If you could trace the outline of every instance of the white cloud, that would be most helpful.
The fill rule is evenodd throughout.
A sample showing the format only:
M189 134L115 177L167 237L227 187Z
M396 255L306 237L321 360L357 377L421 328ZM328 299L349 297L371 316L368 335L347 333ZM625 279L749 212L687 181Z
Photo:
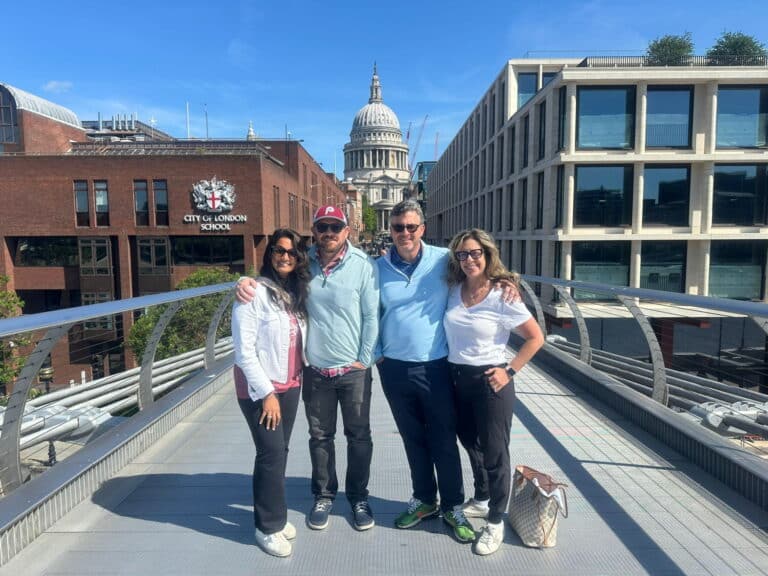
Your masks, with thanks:
M44 85L43 89L47 92L58 94L64 93L69 91L73 87L73 83L69 81L52 80Z

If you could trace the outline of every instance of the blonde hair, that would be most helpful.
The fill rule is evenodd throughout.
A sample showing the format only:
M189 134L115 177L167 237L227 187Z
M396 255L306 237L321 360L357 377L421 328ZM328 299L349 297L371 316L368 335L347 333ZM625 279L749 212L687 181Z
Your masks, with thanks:
M486 263L484 275L492 281L506 279L518 285L519 273L508 271L501 261L498 249L491 235L484 230L478 228L474 228L457 233L450 242L450 257L448 275L448 285L460 284L466 277L455 254L461 245L467 240L472 239L480 244L484 252Z

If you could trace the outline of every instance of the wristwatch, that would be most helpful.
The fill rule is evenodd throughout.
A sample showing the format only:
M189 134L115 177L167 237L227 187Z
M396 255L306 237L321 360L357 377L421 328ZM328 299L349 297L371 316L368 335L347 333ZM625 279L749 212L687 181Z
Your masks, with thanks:
M505 367L505 371L510 380L516 375L517 371L513 368L510 366Z

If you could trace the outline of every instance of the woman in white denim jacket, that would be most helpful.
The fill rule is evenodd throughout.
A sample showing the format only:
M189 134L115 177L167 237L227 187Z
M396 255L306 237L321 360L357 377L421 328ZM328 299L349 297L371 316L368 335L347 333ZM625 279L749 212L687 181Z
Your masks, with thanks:
M277 556L289 556L292 551L291 539L295 538L296 530L287 520L287 509L285 499L285 470L289 441L299 401L306 335L306 303L309 279L308 259L299 235L291 229L277 229L266 246L255 297L249 304L236 303L233 308L232 329L235 351L235 382L239 406L249 426L256 449L253 477L254 517L256 542L265 552Z

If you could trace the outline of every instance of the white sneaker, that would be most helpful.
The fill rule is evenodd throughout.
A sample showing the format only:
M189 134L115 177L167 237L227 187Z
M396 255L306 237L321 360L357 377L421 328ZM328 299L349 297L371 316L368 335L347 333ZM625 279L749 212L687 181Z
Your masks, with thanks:
M473 551L479 555L488 555L497 551L503 541L504 535L504 527L503 522L496 524L488 523L483 529L478 540L474 543Z
M489 500L479 501L472 498L462 505L464 516L471 518L487 518L489 510Z
M292 552L292 545L286 538L282 531L267 535L256 529L255 532L256 542L258 546L268 554L279 557L288 557Z
M291 522L287 521L285 526L282 531L283 536L288 540L292 540L296 538L297 532L295 526Z

